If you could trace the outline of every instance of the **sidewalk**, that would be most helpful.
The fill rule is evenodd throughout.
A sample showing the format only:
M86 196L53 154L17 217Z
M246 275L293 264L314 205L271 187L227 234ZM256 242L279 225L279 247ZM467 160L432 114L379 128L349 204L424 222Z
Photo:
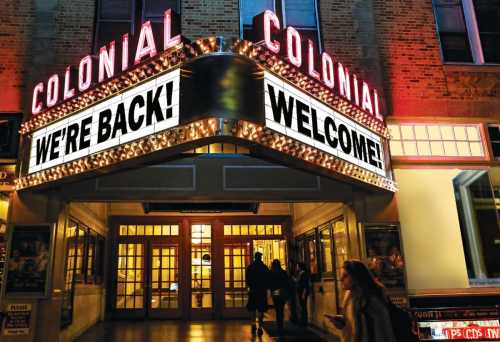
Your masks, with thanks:
M163 341L174 342L245 342L249 341L256 342L274 342L278 340L277 332L273 321L265 321L264 326L264 336L252 336L248 321L235 320L192 322L173 320L151 320L149 321L114 321L100 322L78 338L75 342L159 342ZM295 326L288 322L285 324L284 338L278 341L291 342L325 342L336 341L329 338L323 338L309 329L302 327Z

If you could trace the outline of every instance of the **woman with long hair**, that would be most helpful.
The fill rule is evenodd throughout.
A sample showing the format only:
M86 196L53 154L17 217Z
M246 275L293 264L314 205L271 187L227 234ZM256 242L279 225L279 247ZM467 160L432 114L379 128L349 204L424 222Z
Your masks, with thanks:
M332 317L332 322L337 328L342 330L343 342L397 342L393 332L390 316L387 307L388 299L385 293L383 285L377 280L373 276L367 267L360 261L356 260L344 261L340 278L345 294L343 302L343 310L344 314L342 317L336 316Z

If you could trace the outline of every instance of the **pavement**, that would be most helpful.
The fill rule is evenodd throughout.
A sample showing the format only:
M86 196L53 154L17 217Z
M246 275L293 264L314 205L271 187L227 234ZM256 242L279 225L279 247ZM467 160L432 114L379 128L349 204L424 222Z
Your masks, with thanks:
M248 341L263 342L289 341L294 342L328 342L333 340L322 338L308 329L287 323L280 340L273 322L269 321L264 323L265 333L261 336L253 336L248 321L233 320L196 322L192 321L161 320L146 320L144 321L111 321L101 322L94 326L77 339L76 342L154 342L165 341L172 342L176 341L183 342L244 342Z

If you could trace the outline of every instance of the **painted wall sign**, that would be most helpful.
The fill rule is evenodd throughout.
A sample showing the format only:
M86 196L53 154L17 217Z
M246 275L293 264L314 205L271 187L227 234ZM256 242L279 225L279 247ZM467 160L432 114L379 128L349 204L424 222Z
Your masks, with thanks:
M7 336L24 335L29 335L30 320L31 320L32 304L7 304L7 310L4 325L4 329L3 334Z
M337 61L335 57L326 52L319 53L318 48L312 40L303 38L298 31L293 26L284 27L282 33L279 19L275 13L269 10L267 10L254 18L253 22L253 26L258 42L274 53L280 54L291 64L296 67L301 69L304 73L321 82L348 101L374 116L380 121L384 120L380 110L380 103L377 90L370 86L366 81L359 79L357 75L350 72L348 68L341 63Z
M385 159L382 138L357 124L334 110L277 77L266 71L264 77L266 126L283 134L317 148L386 178Z
M151 80L100 103L87 108L80 113L57 122L37 131L33 134L31 147L28 173L36 172L104 150L178 125L179 121L179 94L180 68Z

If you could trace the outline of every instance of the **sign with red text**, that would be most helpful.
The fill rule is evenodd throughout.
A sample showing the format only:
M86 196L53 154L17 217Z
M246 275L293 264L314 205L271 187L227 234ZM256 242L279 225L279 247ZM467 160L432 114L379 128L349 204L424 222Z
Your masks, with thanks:
M381 113L378 92L364 80L360 79L356 74L350 72L349 69L326 51L320 53L318 48L313 41L302 36L297 29L291 26L282 29L279 19L275 13L270 10L267 10L254 18L253 25L256 39L258 43L274 53L282 56L284 60L312 78L317 80L349 102L383 122L383 117Z
M265 108L266 126L285 135L311 146L382 176L386 177L384 149L381 137L373 133L295 87L266 71L264 76L265 98Z
M500 341L500 321L498 307L493 307L489 308L463 308L436 310L417 309L412 312L417 320L417 324L419 339L423 341L432 340L462 340Z
M179 125L179 95L180 69L176 69L124 92L100 103L87 108L81 112L33 132L28 173L33 173L93 154L149 135L175 126Z
M443 331L444 336L446 336L446 339L453 340L491 340L496 341L500 340L500 326L487 327L481 326L467 326L469 327L449 328L444 328Z

